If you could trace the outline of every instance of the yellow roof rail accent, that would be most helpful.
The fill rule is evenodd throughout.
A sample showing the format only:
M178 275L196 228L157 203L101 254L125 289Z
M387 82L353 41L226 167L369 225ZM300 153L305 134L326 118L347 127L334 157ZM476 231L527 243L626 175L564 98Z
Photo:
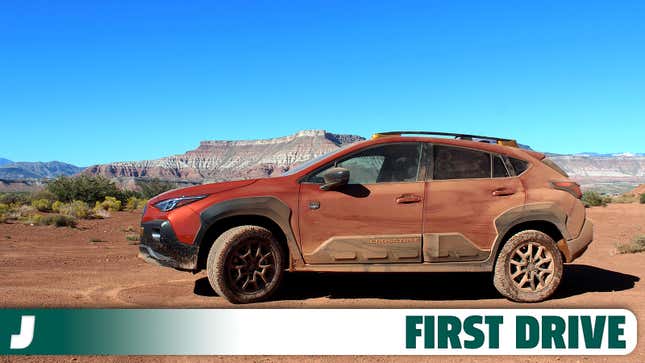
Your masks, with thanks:
M390 134L374 133L371 138L373 140L385 137L397 136L401 136L401 134Z
M517 140L497 140L497 144L505 146L516 147L517 149L518 145L516 141Z

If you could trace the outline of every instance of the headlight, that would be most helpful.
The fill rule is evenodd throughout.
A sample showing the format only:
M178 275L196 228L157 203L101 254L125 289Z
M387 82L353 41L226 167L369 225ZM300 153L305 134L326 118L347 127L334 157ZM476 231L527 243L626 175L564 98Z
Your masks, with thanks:
M166 212L174 209L191 203L202 199L208 196L206 195L201 195L197 196L187 196L168 199L155 203L154 207L164 212Z

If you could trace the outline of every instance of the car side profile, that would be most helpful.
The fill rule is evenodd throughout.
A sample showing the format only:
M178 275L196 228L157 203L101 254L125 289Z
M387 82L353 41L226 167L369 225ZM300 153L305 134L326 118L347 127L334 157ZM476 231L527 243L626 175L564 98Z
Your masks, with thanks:
M206 269L209 281L216 293L234 303L251 303L269 298L278 287L285 272L311 271L328 272L492 272L493 284L502 295L514 301L535 302L546 299L555 292L563 276L563 263L573 261L585 251L593 236L592 223L586 217L579 186L543 154L518 147L514 140L471 135L399 131L375 134L372 139L353 144L295 167L278 177L208 184L169 191L150 200L144 209L139 257L161 265L194 272Z

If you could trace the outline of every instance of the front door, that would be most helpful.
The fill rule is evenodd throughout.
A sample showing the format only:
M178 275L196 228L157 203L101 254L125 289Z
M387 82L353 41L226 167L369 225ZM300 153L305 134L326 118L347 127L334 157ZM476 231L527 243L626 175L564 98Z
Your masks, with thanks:
M311 264L359 263L386 263L421 262L422 219L425 184L420 172L421 145L415 141L371 147L343 157L306 178L300 187L299 210L299 225L301 246L305 262ZM335 166L348 169L350 173L349 184L336 190L325 191L320 189L322 174L326 169Z

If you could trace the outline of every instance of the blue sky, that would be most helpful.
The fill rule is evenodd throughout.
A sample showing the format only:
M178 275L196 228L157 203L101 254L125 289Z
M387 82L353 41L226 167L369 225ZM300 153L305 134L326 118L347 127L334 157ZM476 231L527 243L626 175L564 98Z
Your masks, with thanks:
M0 3L0 157L24 161L64 160L78 165L161 157L195 148L200 140L266 138L290 134L300 129L319 129L368 136L377 130L414 129L476 133L515 138L539 150L555 152L645 152L645 2L641 1L321 1L39 1L5 0Z

